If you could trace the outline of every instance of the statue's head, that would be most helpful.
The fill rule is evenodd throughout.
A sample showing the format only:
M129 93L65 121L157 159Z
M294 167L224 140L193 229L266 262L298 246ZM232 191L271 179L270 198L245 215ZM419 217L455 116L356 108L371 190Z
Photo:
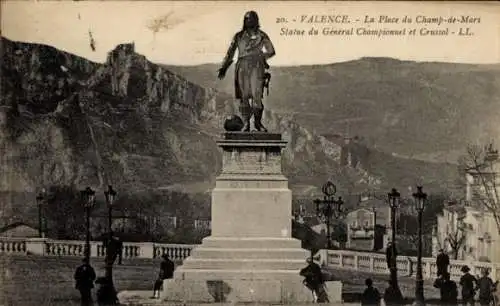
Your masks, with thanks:
M257 29L260 27L258 14L254 11L247 11L244 16L244 20L243 29Z

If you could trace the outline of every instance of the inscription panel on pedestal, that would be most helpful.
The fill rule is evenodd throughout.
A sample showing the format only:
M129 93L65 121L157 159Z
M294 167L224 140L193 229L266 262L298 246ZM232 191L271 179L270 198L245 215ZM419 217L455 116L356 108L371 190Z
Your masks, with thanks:
M228 174L242 174L246 173L251 174L281 174L281 155L279 150L272 150L268 148L232 148L230 149L225 149L223 156L223 173Z
M241 180L218 180L216 184L216 188L225 188L244 189L253 188L253 189L257 188L268 189L284 189L288 188L288 183L286 179L287 178L275 176L273 180Z

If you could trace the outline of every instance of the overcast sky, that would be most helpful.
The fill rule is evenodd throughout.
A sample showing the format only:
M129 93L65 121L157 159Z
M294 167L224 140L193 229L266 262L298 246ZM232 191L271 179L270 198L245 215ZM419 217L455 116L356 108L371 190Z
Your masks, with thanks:
M221 62L233 34L241 28L243 14L250 9L257 10L261 19L262 29L268 33L278 53L271 63L277 65L322 64L350 60L366 56L383 56L406 60L472 63L500 63L500 3L479 4L437 3L408 3L392 2L388 3L352 2L235 2L208 2L120 1L17 1L2 1L1 34L9 39L47 44L98 62L105 61L107 52L120 43L135 41L137 52L145 55L153 62L180 65ZM467 37L455 35L443 37L417 36L389 37L379 38L356 36L321 36L321 29L325 27L346 28L367 27L363 22L365 15L377 17L387 15L402 18L405 14L414 18L419 15L448 17L466 15L480 18L480 23L469 25L475 35ZM319 36L281 36L281 27L309 30L312 25L298 22L305 14L349 15L351 24L318 24ZM164 16L168 16L169 29L162 28L154 35L148 23ZM448 26L451 31L458 32L458 28L468 25L418 25L404 25L406 29L422 27L444 29ZM402 28L401 24L395 26L390 24L380 25L370 25L370 29L389 29ZM96 52L92 51L89 45L89 29L96 42ZM275 22L281 17L288 19L289 23L285 25Z

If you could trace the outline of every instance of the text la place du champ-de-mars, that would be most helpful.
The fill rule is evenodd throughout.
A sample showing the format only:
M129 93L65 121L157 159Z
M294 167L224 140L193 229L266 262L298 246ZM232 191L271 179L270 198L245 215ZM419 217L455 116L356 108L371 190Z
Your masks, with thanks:
M401 18L399 17L392 17L385 15L374 17L366 15L363 19L357 19L353 22L349 15L303 15L292 21L304 24L326 24L321 28L312 28L308 30L286 27L280 28L280 36L322 35L326 36L345 35L356 35L379 36L392 35L396 36L401 35L441 36L445 36L450 34L449 28L440 26L447 24L477 24L481 22L480 17L467 16L465 15L446 17L439 16L435 17L430 17L422 15L418 15L414 18L406 16ZM406 28L394 29L381 28L375 29L369 27L376 24L381 25L394 25L398 24L403 25L417 24L421 27L417 29ZM350 24L360 22L365 25L356 27L337 27L329 26L329 24ZM458 35L466 35L470 33L470 30L466 28L459 28ZM278 18L278 23L289 23L285 18Z

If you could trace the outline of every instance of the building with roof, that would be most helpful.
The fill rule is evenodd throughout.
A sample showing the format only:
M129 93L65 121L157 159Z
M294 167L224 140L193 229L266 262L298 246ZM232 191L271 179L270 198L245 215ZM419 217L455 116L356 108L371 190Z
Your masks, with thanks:
M443 210L443 214L437 217L437 226L434 231L433 240L433 256L437 255L439 249L444 249L452 258L455 257L460 260L473 261L481 261L500 262L500 241L493 214L469 202L465 201L460 203L447 203L447 205Z
M23 222L14 222L14 223L4 226L0 228L0 237L19 238L35 238L39 237L39 231L37 227L35 227Z
M500 165L497 151L490 146L485 151L485 164L466 172L465 200L445 203L442 215L438 216L437 224L433 234L433 256L439 249L443 249L462 260L481 261L500 262L500 238L499 229L492 211L487 209L483 203L487 202L497 206L499 190L498 185L499 181Z
M358 208L348 213L346 217L347 231L347 248L352 249L371 251L372 250L378 251L379 250L385 249L390 239L392 231L391 228L391 208L380 200L367 197L362 197L360 201Z

